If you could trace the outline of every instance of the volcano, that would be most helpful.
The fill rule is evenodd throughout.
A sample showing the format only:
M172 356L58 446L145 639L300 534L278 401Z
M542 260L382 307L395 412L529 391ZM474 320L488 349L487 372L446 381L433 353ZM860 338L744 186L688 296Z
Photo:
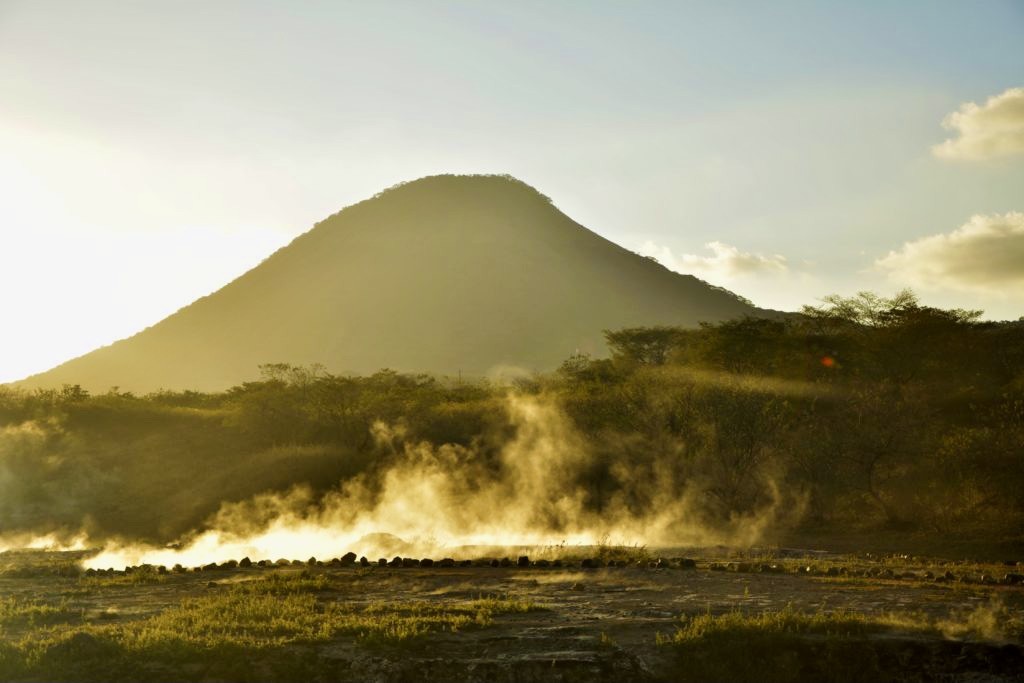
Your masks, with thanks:
M444 176L428 177L396 186L330 216L235 280L133 336L101 348L18 383L27 387L79 384L94 392L114 387L139 392L166 389L220 390L256 377L262 363L321 364L334 373L370 373L380 369L480 376L505 368L550 371L575 352L604 355L603 330L646 325L690 325L764 313L736 295L689 275L679 274L611 242L573 221L534 188L509 176Z

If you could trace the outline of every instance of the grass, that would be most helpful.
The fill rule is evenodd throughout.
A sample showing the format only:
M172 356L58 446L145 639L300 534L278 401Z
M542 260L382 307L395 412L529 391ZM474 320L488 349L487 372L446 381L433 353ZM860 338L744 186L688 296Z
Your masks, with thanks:
M662 640L663 644L687 645L718 640L738 639L742 640L769 635L814 635L830 637L847 637L898 629L921 631L922 618L916 615L888 615L877 617L870 617L863 614L844 610L831 612L821 611L810 613L800 611L789 607L778 611L767 611L751 615L735 610L721 615L703 614L681 617L682 623L673 636Z
M445 602L419 601L390 601L359 605L330 594L328 578L303 572L294 574L277 574L212 591L208 596L187 599L157 614L125 623L54 623L66 620L64 608L6 600L0 602L0 626L11 620L37 627L16 638L0 638L0 680L25 678L51 680L104 680L208 678L248 679L261 676L303 678L303 672L316 665L315 646L344 639L365 647L416 647L432 632L456 633L464 629L488 626L498 614L529 612L540 607L509 595L481 596L472 600Z
M36 600L26 600L14 597L0 597L0 628L7 629L14 627L30 627L68 621L81 617L81 610L70 609L64 601L55 605Z
M1002 605L994 602L956 620L934 621L919 613L869 615L848 611L803 612L792 608L750 614L737 610L721 614L684 615L674 635L657 635L658 645L674 650L675 658L672 679L680 681L868 681L891 680L908 661L917 658L917 666L926 666L927 659L937 657L927 642L943 642L942 638L991 640L1018 637L1017 626L1006 624L1008 613Z

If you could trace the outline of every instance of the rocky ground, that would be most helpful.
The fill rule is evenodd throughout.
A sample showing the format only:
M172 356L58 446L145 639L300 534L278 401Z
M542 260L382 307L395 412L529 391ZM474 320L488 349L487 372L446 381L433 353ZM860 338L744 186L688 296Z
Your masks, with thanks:
M369 644L355 635L287 644L306 664L302 677L324 680L393 681L417 680L514 681L686 680L696 675L687 666L687 652L670 642L686 616L793 611L799 613L855 613L894 624L882 630L843 639L838 645L815 635L786 640L771 654L790 657L782 670L762 670L764 681L826 676L836 680L1024 680L1024 590L1016 565L955 563L904 557L841 556L794 551L755 554L721 551L609 560L594 557L539 561L517 555L448 562L360 561L350 556L331 561L245 562L191 569L133 568L129 571L75 573L66 557L58 561L53 554L0 554L0 595L13 604L56 604L76 617L74 634L54 642L73 658L102 655L95 625L141 623L190 599L215 595L274 574L323 579L313 586L318 610L334 601L358 612L381 604L460 605L485 596L511 596L532 608L495 614L488 624L450 630L442 628L408 641ZM176 669L157 664L135 673L144 678L224 680L226 676L199 663ZM280 649L254 652L239 677L280 681L281 670L259 658L279 656ZM0 629L0 642L23 643L41 628L37 621L11 618ZM838 653L858 666L831 674L822 657ZM43 680L28 668L8 677ZM734 656L749 656L739 638Z

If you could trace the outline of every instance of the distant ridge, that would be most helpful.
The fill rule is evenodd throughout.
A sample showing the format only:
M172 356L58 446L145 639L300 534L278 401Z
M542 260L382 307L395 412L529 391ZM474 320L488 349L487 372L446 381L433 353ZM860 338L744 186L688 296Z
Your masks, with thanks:
M101 348L18 383L25 387L79 384L94 392L114 386L137 392L165 389L219 390L256 377L259 363L322 363L332 372L369 373L382 368L447 374L481 375L503 366L549 371L575 351L604 354L602 330L630 326L664 324L688 326L763 312L736 295L691 276L674 273L650 259L628 251L575 223L534 188L509 176L464 176L440 175L400 184L332 215L234 281L132 337Z

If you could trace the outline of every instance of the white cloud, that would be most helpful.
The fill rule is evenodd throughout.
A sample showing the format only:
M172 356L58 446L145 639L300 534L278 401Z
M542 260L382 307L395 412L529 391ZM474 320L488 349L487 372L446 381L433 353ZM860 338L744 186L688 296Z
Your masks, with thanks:
M785 257L778 255L766 255L741 251L736 247L717 241L710 242L704 245L712 254L704 256L693 254L675 254L667 247L646 241L639 250L642 255L654 257L661 263L672 270L685 273L698 273L726 280L757 274L772 273L780 274L789 271Z
M966 223L950 233L930 236L906 243L899 249L876 261L875 266L888 272L892 280L927 289L949 289L980 292L999 295L1024 292L1024 212L1011 212L1006 214L975 215Z
M959 110L948 115L942 125L958 135L932 148L933 154L938 157L955 160L979 160L1024 153L1024 87L1009 89L998 95L991 97L981 106L973 102L964 103Z

